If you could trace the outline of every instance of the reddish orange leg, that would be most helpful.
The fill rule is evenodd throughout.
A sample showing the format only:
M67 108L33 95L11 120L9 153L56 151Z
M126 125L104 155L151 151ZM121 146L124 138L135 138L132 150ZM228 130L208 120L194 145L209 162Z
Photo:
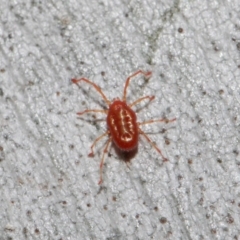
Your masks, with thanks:
M70 80L73 81L71 82L78 85L79 87L78 83L81 81L83 81L93 86L96 90L102 97L108 106L109 105L110 105L111 102L109 101L102 91L101 88L94 83L89 80L85 78L81 78L79 79L74 79Z
M126 99L127 89L129 85L129 83L131 79L139 74L143 74L146 78L150 78L152 73L149 71L150 72L145 72L141 70L139 70L133 74L126 79L126 81L124 89L123 97L123 101L126 102Z
M161 151L156 145L156 144L153 143L147 135L148 134L144 133L139 127L139 133L143 135L152 146L153 147L155 148L158 153L162 156L164 162L168 161L169 160L165 157L163 155Z
M104 110L94 109L89 109L85 110L81 112L77 112L77 115L80 115L91 112L96 112L94 113L98 112L108 114L108 110Z
M95 146L97 142L103 138L105 136L109 134L109 131L106 131L106 132L97 138L95 140L91 146L91 151L88 155L89 157L93 157L94 155L93 147Z
M108 140L104 149L103 155L100 163L100 179L98 183L100 185L101 185L103 181L103 176L102 178L103 171L104 157L105 155L108 151L109 144L110 144L112 140L111 136Z
M150 99L148 100L150 101L154 100L155 96L146 96L141 98L140 98L135 101L129 105L131 107L146 99Z
M156 122L163 122L168 123L172 122L176 120L176 118L172 119L163 119L149 120L144 122L138 123L139 127L141 125L150 124Z

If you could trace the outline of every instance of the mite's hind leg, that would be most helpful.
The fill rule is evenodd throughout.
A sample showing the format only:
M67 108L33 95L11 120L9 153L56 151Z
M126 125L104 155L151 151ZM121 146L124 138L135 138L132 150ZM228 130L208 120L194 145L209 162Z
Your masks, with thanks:
M105 146L102 158L100 164L100 179L98 183L100 185L101 185L103 181L103 176L102 178L103 171L104 157L107 152L108 152L108 148L112 140L112 138L110 137L107 142Z
M105 136L109 134L109 131L106 131L106 132L94 140L93 144L91 146L91 151L88 155L89 157L93 157L94 155L93 148L99 140L100 140Z
M151 145L151 146L155 148L158 153L160 154L163 159L164 163L165 162L169 160L162 154L161 150L157 147L155 143L153 142L152 141L147 135L148 134L144 133L139 127L139 133L142 134Z

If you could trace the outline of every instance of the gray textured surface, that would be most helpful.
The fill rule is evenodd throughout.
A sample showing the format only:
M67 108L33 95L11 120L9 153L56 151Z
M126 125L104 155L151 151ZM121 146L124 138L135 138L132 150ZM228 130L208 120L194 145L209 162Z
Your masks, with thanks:
M239 106L240 82L240 42L239 1L113 1L19 1L0 1L0 189L0 239L194 239L237 239L240 234L239 220L240 206ZM140 141L139 150L128 168L111 148L111 156L107 156L104 170L104 182L101 189L98 185L101 144L98 145L98 152L93 159L87 157L91 142L105 130L105 121L91 122L91 115L77 119L75 112L98 106L97 102L101 100L94 90L85 85L81 90L69 82L72 77L85 76L101 86L110 99L121 95L126 77L138 69L152 70L153 75L148 84L144 84L143 79L139 77L130 84L129 100L148 94L155 94L155 101L138 114L140 120L165 116L178 118L172 125L155 124L144 127L170 161L162 165L162 159L144 140Z

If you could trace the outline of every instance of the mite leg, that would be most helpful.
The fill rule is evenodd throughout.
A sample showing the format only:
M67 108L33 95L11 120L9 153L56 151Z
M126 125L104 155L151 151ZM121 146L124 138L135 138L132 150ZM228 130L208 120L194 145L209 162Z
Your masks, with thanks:
M81 81L83 81L93 86L95 89L102 97L108 106L109 105L110 105L111 102L109 101L102 91L100 87L91 81L85 78L75 79L75 78L71 80L72 82L73 83L79 86L78 83Z
M111 143L112 139L111 137L110 137L107 142L104 149L102 158L100 164L100 179L98 183L100 185L102 184L103 180L102 175L103 171L104 157L105 155L108 151L109 144Z
M106 132L97 138L95 140L91 146L91 151L88 155L89 157L93 157L94 155L93 148L99 140L100 140L104 137L109 134L109 131L106 131Z
M141 125L149 124L157 122L163 122L168 123L172 122L176 120L176 118L172 118L174 119L157 119L153 120L155 119L146 121L139 123L138 122L139 127Z
M140 98L135 101L129 105L131 107L146 99L150 99L148 100L151 101L156 97L154 96L146 96L141 98Z
M82 115L86 113L93 112L98 113L96 112L101 113L103 113L108 114L108 110L94 109L88 109L86 110L85 110L81 112L77 112L77 115Z
M139 133L142 134L151 145L151 146L155 148L158 153L162 156L164 162L167 161L169 160L165 157L163 155L161 151L156 145L157 144L153 143L147 135L148 134L144 133L139 127Z
M152 73L149 71L150 72L145 72L141 70L139 70L133 74L126 79L126 81L124 89L123 97L123 101L126 102L126 99L127 89L129 85L130 80L132 79L139 74L143 74L146 78L150 78Z

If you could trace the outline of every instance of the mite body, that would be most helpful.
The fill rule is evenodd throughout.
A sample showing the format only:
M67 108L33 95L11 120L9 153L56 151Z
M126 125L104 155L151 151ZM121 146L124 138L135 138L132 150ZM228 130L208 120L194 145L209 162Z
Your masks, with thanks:
M126 80L122 99L116 98L111 103L102 91L100 87L91 81L85 78L76 79L72 79L73 84L77 84L82 81L91 85L102 97L105 102L108 106L108 110L100 109L88 109L82 112L78 112L77 114L80 115L91 112L98 113L103 113L107 115L106 121L108 128L106 132L97 138L95 140L91 146L91 151L88 156L94 156L94 152L93 149L97 142L107 135L109 137L105 145L100 165L100 177L99 184L101 184L103 180L102 176L102 172L104 160L104 157L108 150L110 143L112 142L122 151L131 151L137 148L139 139L139 135L143 135L146 139L158 152L162 157L164 162L168 159L164 157L161 151L140 128L141 125L150 124L156 122L163 122L167 123L172 122L176 120L176 118L172 119L160 119L150 120L143 122L137 122L137 118L136 114L133 110L132 107L136 105L140 102L147 99L147 100L151 101L156 97L152 96L145 96L138 99L131 104L127 104L126 99L127 89L129 85L130 80L134 77L139 74L143 74L147 78L151 78L151 72L146 72L139 70L127 78Z
M115 100L110 106L108 111L107 120L107 125L111 136L113 141L117 147L121 150L126 151L130 151L136 148L138 144L138 140L139 136L138 129L137 118L135 113L126 103L119 100Z

